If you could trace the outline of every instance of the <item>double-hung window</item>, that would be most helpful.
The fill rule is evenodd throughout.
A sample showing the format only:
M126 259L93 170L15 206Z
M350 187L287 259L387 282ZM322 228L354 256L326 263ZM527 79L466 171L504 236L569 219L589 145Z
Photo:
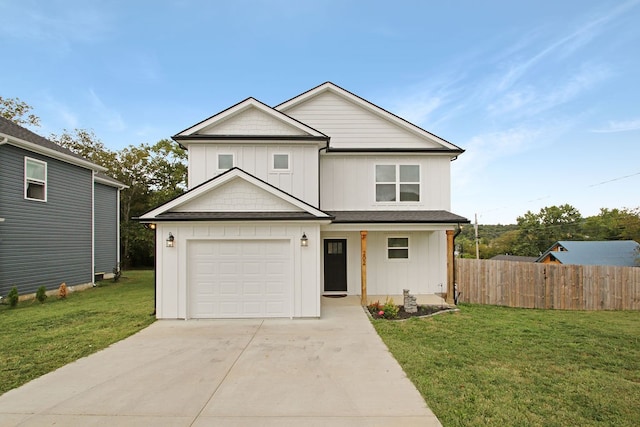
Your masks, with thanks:
M26 157L25 156L24 193L24 198L30 200L47 201L47 163L42 161Z
M420 202L420 165L375 165L376 195L376 202Z

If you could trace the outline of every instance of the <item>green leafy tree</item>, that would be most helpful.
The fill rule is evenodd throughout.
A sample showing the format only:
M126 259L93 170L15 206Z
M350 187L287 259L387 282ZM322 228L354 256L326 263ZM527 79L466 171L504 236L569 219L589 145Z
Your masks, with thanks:
M632 209L625 208L623 209L613 209L601 208L599 215L586 218L583 229L586 239L593 240L631 240L640 241L640 208Z
M517 218L519 229L518 241L513 251L514 255L529 256L538 256L552 245L555 241L562 240L578 240L582 238L581 228L583 219L579 211L574 207L568 204L558 206L543 207L537 215L529 211L522 216Z
M34 126L36 127L40 125L40 118L30 112L34 108L18 98L5 98L0 95L0 116L10 120L19 125L24 126Z

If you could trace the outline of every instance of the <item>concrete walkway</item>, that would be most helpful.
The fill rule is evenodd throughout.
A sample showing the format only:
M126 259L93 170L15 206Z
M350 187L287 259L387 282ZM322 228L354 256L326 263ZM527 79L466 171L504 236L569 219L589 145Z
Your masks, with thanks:
M0 426L245 426L382 426L393 425L429 427L441 425L380 339L360 306L356 296L338 299L323 298L323 315L321 319L297 320L221 320L159 321L135 335L91 356L79 360L0 396Z

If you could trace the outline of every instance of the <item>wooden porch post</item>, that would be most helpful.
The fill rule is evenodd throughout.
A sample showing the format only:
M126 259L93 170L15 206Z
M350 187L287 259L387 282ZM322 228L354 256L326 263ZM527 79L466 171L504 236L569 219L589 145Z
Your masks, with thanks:
M446 230L447 249L447 286L446 303L451 305L455 305L454 292L455 292L454 285L454 278L455 274L454 269L455 264L454 255L454 240L455 230Z
M360 231L361 239L361 304L365 307L367 304L367 284L366 261L366 257L367 235L367 231Z

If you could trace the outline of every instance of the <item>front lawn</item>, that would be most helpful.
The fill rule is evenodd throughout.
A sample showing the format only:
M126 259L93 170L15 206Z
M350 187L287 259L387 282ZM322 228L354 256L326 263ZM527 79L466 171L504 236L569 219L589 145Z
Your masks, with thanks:
M404 322L373 320L375 328L436 415L445 426L637 426L640 419L640 312L588 312L518 309L490 306L462 305L460 313L440 315L427 319L414 319Z
M154 303L153 271L126 271L118 283L107 280L100 282L99 286L84 291L71 293L63 301L52 295L42 304L35 300L22 302L12 309L7 305L0 305L0 394L80 358L89 355L139 331L153 322L156 318L152 315Z

